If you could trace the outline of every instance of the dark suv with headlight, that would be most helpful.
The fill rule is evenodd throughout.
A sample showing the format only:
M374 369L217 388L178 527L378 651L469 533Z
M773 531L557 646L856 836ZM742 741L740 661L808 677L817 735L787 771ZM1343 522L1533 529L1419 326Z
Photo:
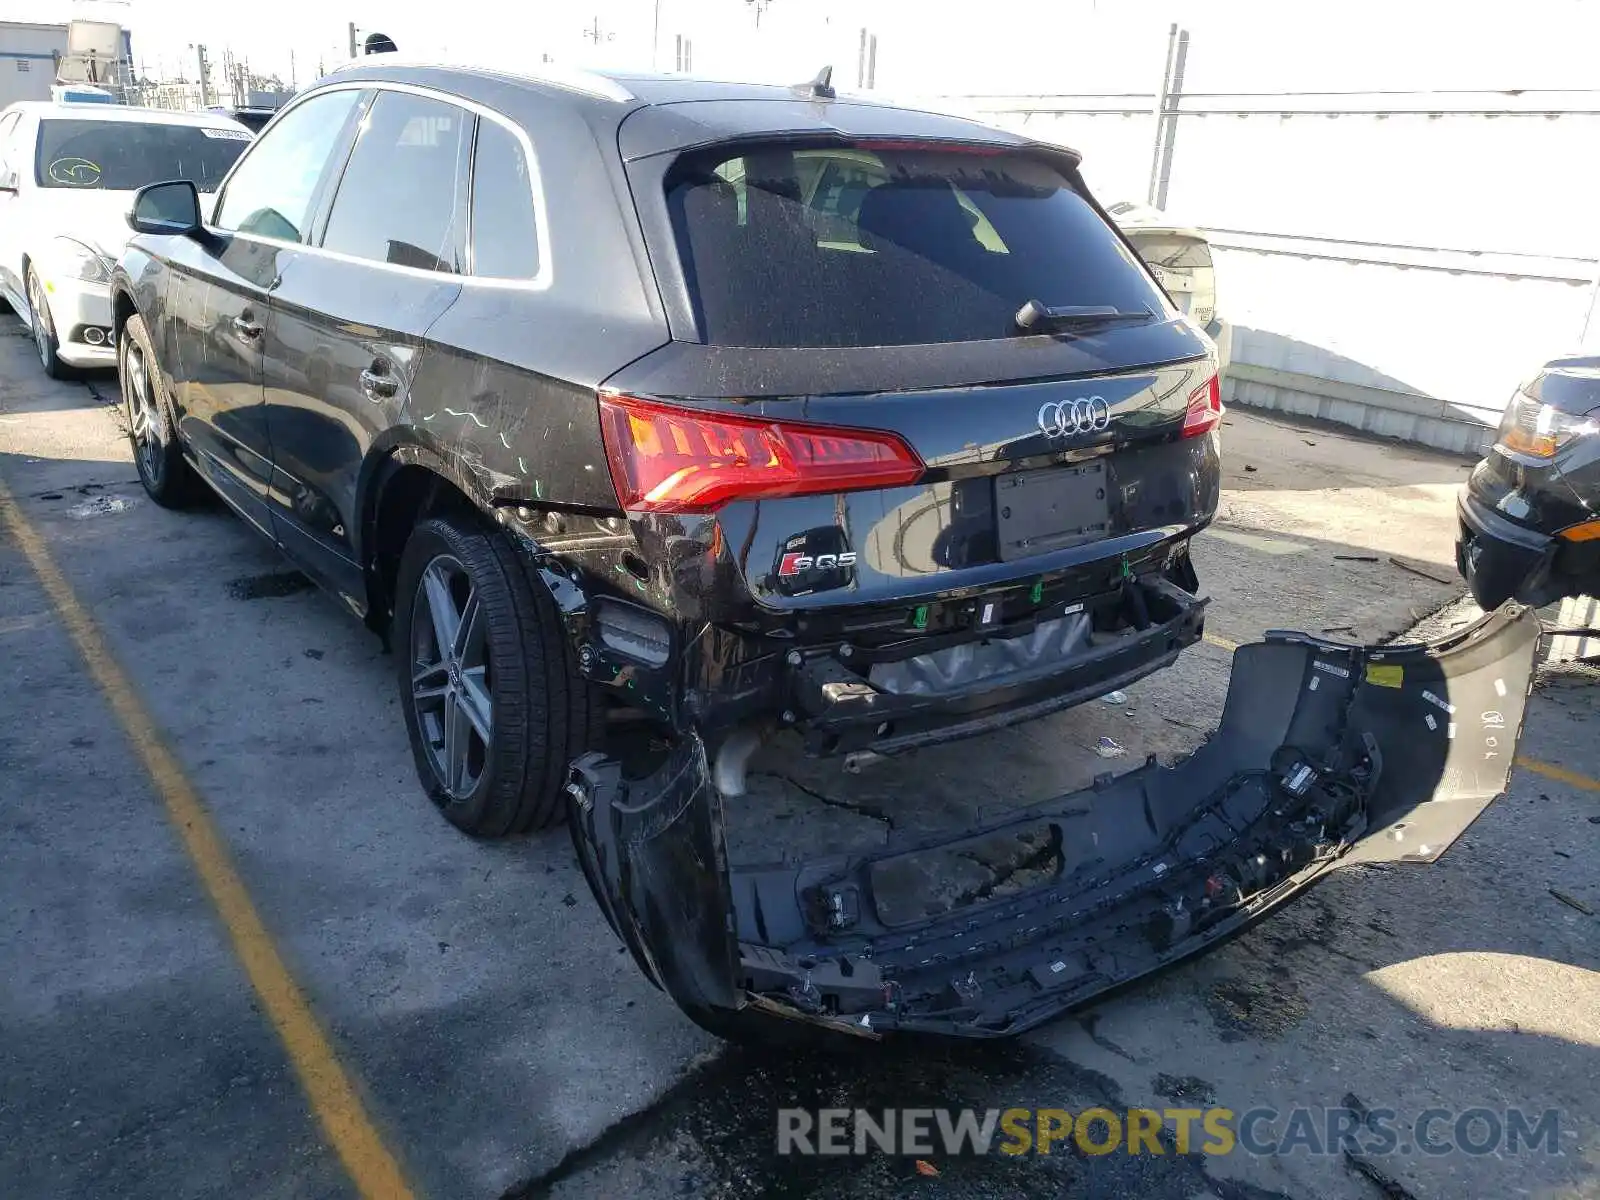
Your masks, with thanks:
M1566 596L1600 593L1600 357L1571 357L1551 361L1511 398L1491 452L1476 468L1457 499L1461 533L1457 545L1458 565L1479 605L1489 610L1512 598L1536 607Z

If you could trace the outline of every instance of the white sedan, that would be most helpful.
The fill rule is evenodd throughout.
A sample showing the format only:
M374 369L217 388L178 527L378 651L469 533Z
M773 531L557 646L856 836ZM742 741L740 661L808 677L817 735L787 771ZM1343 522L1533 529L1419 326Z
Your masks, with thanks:
M23 101L0 112L0 293L30 326L44 369L55 378L79 369L116 366L108 285L110 270L131 235L125 217L134 191L149 183L177 179L190 179L203 195L212 193L253 136L229 117L102 104Z

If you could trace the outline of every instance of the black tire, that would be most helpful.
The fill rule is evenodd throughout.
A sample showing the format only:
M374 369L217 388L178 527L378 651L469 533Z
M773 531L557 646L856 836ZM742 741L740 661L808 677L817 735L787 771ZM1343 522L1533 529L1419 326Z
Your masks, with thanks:
M206 487L183 456L163 376L142 316L135 314L129 318L118 341L117 360L119 383L135 466L146 492L156 503L169 508L183 508L203 499Z
M570 761L594 746L602 726L595 690L577 674L577 665L555 605L541 579L504 533L487 525L476 514L462 512L426 519L413 529L399 562L395 592L394 637L400 698L420 782L444 816L463 831L478 837L498 837L559 824L566 812L564 788ZM493 706L488 739L479 738L481 766L470 787L449 787L437 762L443 754L428 730L415 691L418 670L429 658L418 654L418 639L439 641L425 600L422 614L429 624L415 629L419 591L430 565L464 582L481 606L483 681ZM445 672L455 687L465 670Z
M30 331L42 366L47 376L60 381L79 378L77 369L62 361L59 355L60 342L49 311L45 291L31 262L26 270L25 293L29 309L28 316Z

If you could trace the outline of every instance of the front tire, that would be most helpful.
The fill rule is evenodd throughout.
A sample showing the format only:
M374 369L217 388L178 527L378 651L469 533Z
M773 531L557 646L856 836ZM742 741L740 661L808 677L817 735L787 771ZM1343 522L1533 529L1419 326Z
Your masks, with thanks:
M64 380L76 378L78 372L59 357L60 344L49 309L45 291L32 263L27 268L25 286L29 308L29 324L36 350L46 375L53 379Z
M117 343L119 382L135 465L147 494L163 507L178 508L194 503L202 493L201 482L183 456L153 346L142 316L135 314L129 318Z
M484 527L475 514L450 514L420 522L408 540L397 571L394 639L401 704L421 784L446 818L469 835L494 837L556 825L565 813L564 785L569 762L593 745L599 724L593 689L579 675L556 608L543 583L502 532Z

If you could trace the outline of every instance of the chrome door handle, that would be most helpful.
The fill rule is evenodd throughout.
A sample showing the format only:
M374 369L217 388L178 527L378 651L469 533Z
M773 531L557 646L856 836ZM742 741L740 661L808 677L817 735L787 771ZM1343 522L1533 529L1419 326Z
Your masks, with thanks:
M393 375L377 373L370 369L364 369L359 375L361 390L368 399L375 402L394 397L399 389L399 382Z
M263 329L262 325L244 316L232 318L232 327L238 337L244 340L253 341L261 336Z

